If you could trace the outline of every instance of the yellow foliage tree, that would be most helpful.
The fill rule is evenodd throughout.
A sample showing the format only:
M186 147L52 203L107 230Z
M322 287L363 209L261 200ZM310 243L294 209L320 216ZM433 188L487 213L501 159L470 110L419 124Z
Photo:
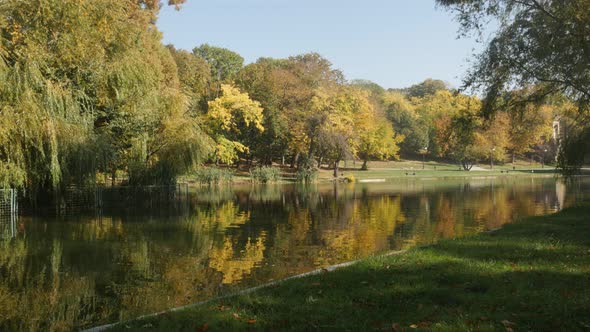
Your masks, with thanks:
M247 129L252 129L258 133L264 132L263 121L263 110L259 102L251 100L247 93L242 93L239 89L227 84L223 84L221 88L223 95L208 103L209 108L206 117L207 127L211 135L215 139L217 146L215 153L215 160L225 163L231 164L239 159L239 153L249 152L249 147L242 143L248 133Z

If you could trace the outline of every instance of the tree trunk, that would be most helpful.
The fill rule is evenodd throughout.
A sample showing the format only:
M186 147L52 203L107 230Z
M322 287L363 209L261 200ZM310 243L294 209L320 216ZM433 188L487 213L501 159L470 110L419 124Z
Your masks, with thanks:
M310 142L310 145L308 151L308 159L311 160L313 159L314 149L315 146L313 138L312 138Z
M297 152L293 157L291 163L290 168L294 168L297 163L297 162L299 158L299 152Z
M333 174L334 178L338 178L338 172L339 164L339 160L335 160L334 165L333 171L334 170Z
M365 160L364 159L363 164L361 168L361 170L368 170L368 162L369 161Z
M462 161L461 162L462 166L465 171L469 171L471 170L473 166L473 162L472 161L464 160Z

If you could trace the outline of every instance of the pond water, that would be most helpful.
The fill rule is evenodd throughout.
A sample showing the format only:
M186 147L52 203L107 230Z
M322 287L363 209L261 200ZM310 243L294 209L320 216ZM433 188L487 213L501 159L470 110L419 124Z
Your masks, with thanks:
M255 186L209 189L194 189L186 206L173 216L149 216L109 215L73 216L61 219L20 217L16 225L16 235L0 238L0 330L71 330L109 323L199 301L282 278L378 253L432 243L442 238L453 238L493 229L527 216L552 213L581 199L590 187L590 179L584 178L570 185L553 178L519 178L473 179L450 181L402 180L394 183L335 185L329 184L303 188L292 185Z

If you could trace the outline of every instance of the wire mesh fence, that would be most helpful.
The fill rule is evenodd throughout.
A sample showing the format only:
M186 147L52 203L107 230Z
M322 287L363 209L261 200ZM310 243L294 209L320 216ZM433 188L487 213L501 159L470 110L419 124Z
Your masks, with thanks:
M18 193L16 189L0 189L0 238L13 238L16 234L16 224L18 213Z
M188 184L182 183L173 185L131 186L118 186L110 187L90 186L86 187L72 186L63 189L58 192L44 195L33 204L25 197L21 197L23 208L23 213L29 215L56 216L69 216L83 214L121 212L137 214L158 214L165 213L169 214L184 211L189 204L189 193ZM13 189L0 190L0 223L5 223L18 215L18 203L19 197L17 191Z
M181 211L188 205L189 197L188 183L181 183L183 184L155 186L128 186L106 187L99 188L96 193L95 203L98 209L102 211L111 211L122 210L141 213L144 212L156 213L154 212L167 213L174 211Z
M61 191L58 195L48 198L44 204L32 205L24 204L23 213L29 215L54 216L73 216L81 214L95 213L99 215L120 213L140 215L160 215L164 214L173 215L182 214L188 211L190 206L188 184L182 183L174 185L152 186L126 186L104 187L68 187ZM26 198L21 196L16 189L0 189L0 239L14 238L17 234L17 225L19 213L19 199L26 203Z
M54 199L54 203L45 207L44 214L52 214L64 216L87 213L110 213L121 212L137 214L150 214L173 213L182 210L188 203L188 183L171 185L131 186L97 187L67 187L60 195Z

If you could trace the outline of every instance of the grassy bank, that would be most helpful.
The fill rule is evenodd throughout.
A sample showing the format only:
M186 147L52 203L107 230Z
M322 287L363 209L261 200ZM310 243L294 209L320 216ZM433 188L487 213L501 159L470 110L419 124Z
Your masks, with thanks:
M472 171L465 171L455 164L433 161L424 162L413 160L403 160L401 161L373 161L368 163L369 170L361 170L362 162L341 162L339 174L341 178L348 177L357 180L390 180L404 178L429 179L448 179L474 177L504 177L527 176L554 176L557 170L552 166L543 166L539 164L533 164L523 161L519 161L515 164L494 165L492 169L491 165L476 165ZM244 165L238 169L232 167L228 168L234 175L231 183L251 183L249 169ZM273 165L280 170L282 182L294 182L296 177L296 170L287 166ZM318 182L334 181L333 170L324 165L318 172ZM187 178L182 181L194 182L194 179Z
M444 241L432 247L414 249L402 255L370 258L350 267L332 272L295 280L249 294L214 302L204 306L119 326L115 330L128 331L129 329L171 331L286 330L403 331L420 330L453 331L461 330L498 331L576 331L590 330L590 206L568 209L556 215L530 218L493 233L482 234L469 238Z
M347 164L341 163L341 171L339 172L341 176L353 177L357 180L376 179L383 179L387 180L403 178L414 178L423 179L427 178L436 179L447 179L473 177L496 177L533 176L553 176L556 172L555 168L551 166L544 167L540 164L532 164L522 161L517 162L514 166L512 164L496 165L492 166L483 164L477 165L470 171L466 171L457 165L443 162L431 161L423 163L415 160L404 160L400 161L378 162L369 162L369 170L360 170L361 164L348 162ZM328 169L320 169L319 179L324 181L333 179L333 171Z

